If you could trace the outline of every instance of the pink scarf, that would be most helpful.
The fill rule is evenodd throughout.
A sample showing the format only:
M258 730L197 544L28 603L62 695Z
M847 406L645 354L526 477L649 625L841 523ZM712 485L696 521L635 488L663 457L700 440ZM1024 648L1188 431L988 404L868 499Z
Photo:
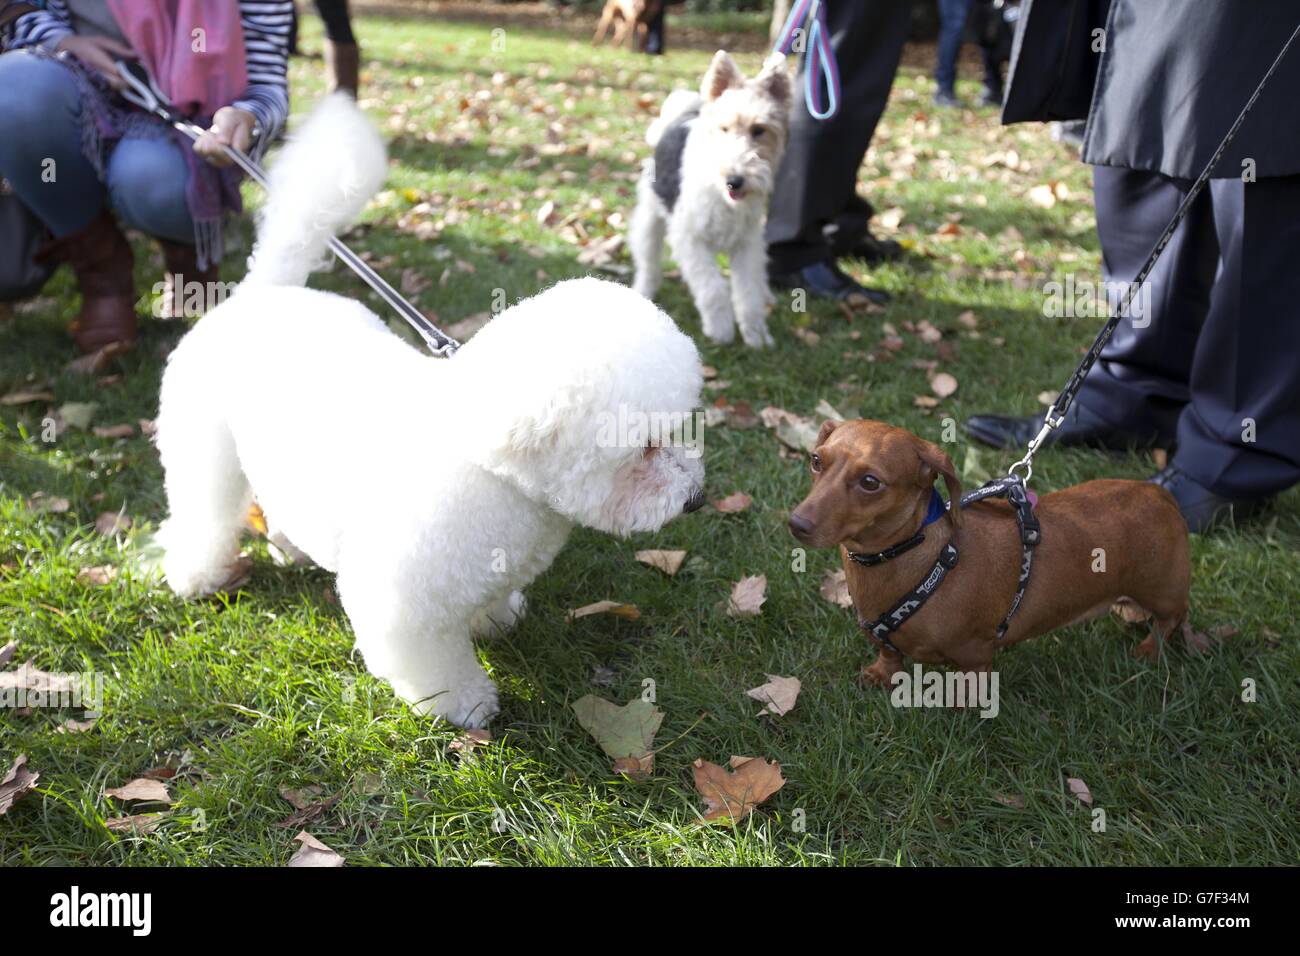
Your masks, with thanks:
M190 119L206 127L217 109L230 104L245 92L248 84L246 53L239 4L233 0L106 0L125 39L174 106ZM183 134L175 133L190 172L186 190L187 205L195 224L195 241L198 266L201 270L223 258L221 219L224 211L240 212L242 206L238 186L240 174L233 166L220 170L199 159Z
M239 4L230 0L107 0L107 4L126 40L175 106L188 117L209 117L218 109L229 104L245 92L248 83L246 57Z

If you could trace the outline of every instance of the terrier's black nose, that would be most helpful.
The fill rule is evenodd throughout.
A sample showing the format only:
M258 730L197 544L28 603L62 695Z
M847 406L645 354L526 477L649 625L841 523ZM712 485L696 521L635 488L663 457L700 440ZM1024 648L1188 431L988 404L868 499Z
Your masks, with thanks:
M735 191L743 188L745 181L742 176L734 175L729 177L724 181L729 190Z
M796 513L791 513L789 520L789 526L793 535L801 540L812 532L813 528L812 522Z
M703 489L695 492L685 504L683 509L683 513L691 513L696 511L703 507L706 502L706 498Z

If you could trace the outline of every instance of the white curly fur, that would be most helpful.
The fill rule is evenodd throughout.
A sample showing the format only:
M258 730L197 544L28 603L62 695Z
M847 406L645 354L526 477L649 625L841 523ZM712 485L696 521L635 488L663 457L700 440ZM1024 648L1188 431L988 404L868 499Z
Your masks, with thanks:
M704 467L691 448L605 441L602 424L621 411L689 413L697 407L703 375L697 349L668 316L627 288L590 278L564 282L499 314L450 360L436 359L408 345L362 304L334 294L284 285L307 273L330 230L346 224L335 211L361 207L339 184L382 180L383 152L371 149L375 134L358 110L335 100L311 119L304 130L330 149L286 149L276 169L290 183L299 170L312 187L271 201L254 254L254 281L204 317L174 350L163 378L156 439L165 470L169 515L161 531L166 579L175 593L188 598L216 591L230 578L248 505L255 495L283 549L295 548L338 575L338 590L368 667L418 709L466 726L483 726L498 709L497 689L479 664L470 637L516 622L525 612L521 590L550 565L574 523L621 535L658 528L700 497Z
M719 344L733 341L738 324L744 342L753 348L774 344L765 317L774 300L769 289L764 234L768 199L787 140L791 97L789 77L781 65L771 65L747 81L727 53L718 50L705 76L699 94L681 90L671 93L645 136L652 147L675 118L698 108L682 152L680 192L671 211L655 192L655 162L648 158L637 186L637 201L629 227L628 241L635 265L634 289L652 299L661 285L663 244L666 238L700 314L704 334ZM719 252L729 255L730 283L716 263ZM727 184L738 177L744 182L739 194Z

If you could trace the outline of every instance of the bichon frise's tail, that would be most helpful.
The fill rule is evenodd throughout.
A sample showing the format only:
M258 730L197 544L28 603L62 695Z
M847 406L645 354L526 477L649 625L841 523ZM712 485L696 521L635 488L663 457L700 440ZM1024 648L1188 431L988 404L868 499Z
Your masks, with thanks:
M267 201L259 219L258 238L250 258L245 284L285 286L303 284L310 273L324 264L329 239L352 224L385 179L387 166L386 150L379 133L350 97L340 92L325 98L288 142L270 171Z
M664 131L672 121L685 112L698 109L702 103L702 98L698 92L683 89L673 91L665 100L659 117L653 121L646 133L646 142L652 147L657 145Z

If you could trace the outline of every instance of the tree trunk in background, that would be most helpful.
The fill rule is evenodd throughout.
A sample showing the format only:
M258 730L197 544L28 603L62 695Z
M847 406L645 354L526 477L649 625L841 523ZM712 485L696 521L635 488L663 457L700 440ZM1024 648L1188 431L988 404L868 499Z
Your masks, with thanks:
M780 31L791 10L792 0L774 0L773 15L769 31L770 35L769 39L772 44L776 43Z

